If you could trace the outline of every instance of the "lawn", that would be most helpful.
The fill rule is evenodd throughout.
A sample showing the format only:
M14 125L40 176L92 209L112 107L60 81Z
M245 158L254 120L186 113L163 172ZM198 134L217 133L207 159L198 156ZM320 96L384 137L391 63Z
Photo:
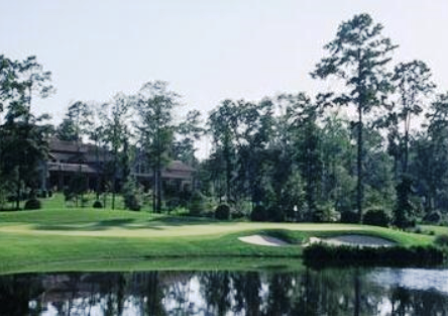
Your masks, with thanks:
M182 269L200 266L227 268L242 267L243 261L252 268L256 266L282 265L282 262L296 262L300 266L302 250L301 244L311 236L324 237L353 233L371 235L389 239L403 245L422 245L432 243L434 237L421 234L414 234L383 228L369 226L338 224L254 223L246 222L220 222L210 219L161 215L145 212L84 208L58 208L54 202L54 208L47 204L44 209L33 211L5 212L0 213L0 272L6 273L11 272L86 270L109 270L113 269L126 270L152 268L157 265L161 268ZM252 245L239 241L238 237L252 234L265 234L279 237L288 241L292 244L284 247L272 247ZM266 260L271 262L265 265Z

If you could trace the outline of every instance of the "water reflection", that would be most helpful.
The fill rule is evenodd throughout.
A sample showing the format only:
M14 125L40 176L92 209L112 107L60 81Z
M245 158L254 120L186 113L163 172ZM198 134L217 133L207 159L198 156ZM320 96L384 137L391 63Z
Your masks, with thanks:
M289 273L227 272L147 272L125 273L79 273L18 275L0 276L0 315L246 315L250 316L283 315L448 315L448 270L400 269L372 269L368 270L350 269L332 269L317 271L307 269L301 272Z

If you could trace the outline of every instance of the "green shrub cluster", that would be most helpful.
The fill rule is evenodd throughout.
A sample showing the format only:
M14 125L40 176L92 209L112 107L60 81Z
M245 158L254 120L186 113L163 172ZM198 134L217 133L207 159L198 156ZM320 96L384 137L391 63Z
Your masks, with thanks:
M419 266L439 264L443 263L444 256L442 250L434 246L417 246L408 248L403 246L387 247L380 247L376 248L372 247L335 246L320 243L311 245L305 248L303 252L304 260L305 264L311 266L336 265L379 265L390 265L407 266L412 265Z
M391 220L389 213L382 209L369 209L364 215L363 220L363 224L375 226L388 227Z
M251 221L260 222L266 221L268 217L267 211L266 210L264 206L260 205L256 205L252 211L250 215L250 217Z
M444 234L437 236L434 241L435 244L439 246L446 247L448 247L448 235Z
M225 204L222 204L218 206L215 211L215 218L221 220L228 220L230 217L230 208L229 206Z
M359 218L358 214L352 211L344 211L341 213L341 217L340 221L343 223L353 224L354 223L359 223Z
M103 207L102 203L98 200L96 200L93 205L93 208L103 208Z
M27 210L33 210L40 209L41 207L41 202L37 199L34 198L34 199L27 200L24 206L24 209Z
M442 218L442 216L440 212L438 211L434 211L429 213L424 216L423 221L424 222L432 224L438 224L441 222Z

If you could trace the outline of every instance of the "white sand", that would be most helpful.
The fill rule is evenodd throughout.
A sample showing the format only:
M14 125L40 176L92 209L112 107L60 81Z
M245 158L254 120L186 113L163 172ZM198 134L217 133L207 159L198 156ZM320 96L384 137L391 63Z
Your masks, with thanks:
M346 245L368 247L386 247L395 245L395 243L391 241L379 237L360 235L344 235L328 238L323 238L311 237L308 243L302 246L306 246L315 243L321 242L333 245ZM257 245L270 246L284 246L288 245L288 243L280 239L268 236L260 235L250 235L252 236L241 237L238 239L244 242Z
M382 238L378 237L361 235L357 235L353 234L354 235L344 235L328 238L321 238L311 237L308 244L310 244L318 242L322 242L333 245L346 245L356 246L379 247L386 247L395 245L395 243L389 240Z
M289 244L286 242L276 238L268 236L260 235L250 235L252 236L240 237L239 236L239 240L240 240L247 243L266 246L285 246Z

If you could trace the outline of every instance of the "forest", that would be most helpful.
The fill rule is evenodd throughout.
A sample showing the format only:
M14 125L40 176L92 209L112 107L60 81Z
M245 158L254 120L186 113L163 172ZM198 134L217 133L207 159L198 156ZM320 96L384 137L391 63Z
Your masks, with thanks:
M193 109L182 119L175 117L183 99L163 81L147 81L136 94L117 93L111 100L105 102L77 101L70 104L61 123L54 127L48 114L37 116L33 114L33 99L50 97L56 91L51 82L51 72L45 70L34 55L19 61L0 54L0 203L3 208L11 197L18 202L27 191L27 199L35 199L39 185L39 167L48 155L48 140L53 137L66 141L89 142L108 151L111 157L100 176L102 183L95 192L98 197L104 194L123 196L126 206L131 209L149 195L153 212L168 212L177 208L185 208L190 215L214 216L221 219L246 217L255 221L328 222L364 223L383 226L412 227L419 222L444 223L447 219L448 197L448 93L434 83L431 70L423 60L395 61L392 54L400 47L383 35L383 26L377 23L367 14L359 14L340 24L333 39L323 47L324 57L310 68L310 76L315 80L334 83L332 89L312 95L304 91L268 96L258 101L225 99L203 118L200 111ZM172 160L179 160L195 169L194 180L191 188L178 192L162 181L162 171ZM152 184L150 190L142 188L133 175L134 159L143 159L152 171ZM197 158L197 145L209 141L210 155L201 160ZM67 190L84 195L85 188L76 183Z

